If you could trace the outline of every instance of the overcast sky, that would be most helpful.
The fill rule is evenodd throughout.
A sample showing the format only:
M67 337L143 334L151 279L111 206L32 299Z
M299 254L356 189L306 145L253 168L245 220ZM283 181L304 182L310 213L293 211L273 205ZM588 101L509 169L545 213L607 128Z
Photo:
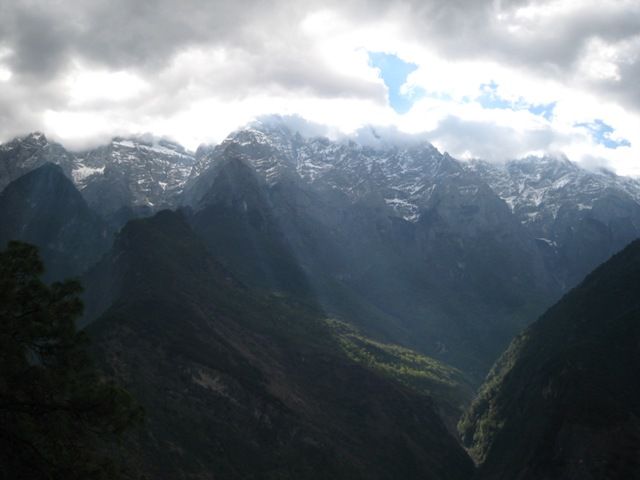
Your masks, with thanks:
M272 113L295 115L328 126L330 131L348 133L368 124L391 126L410 133L421 133L439 148L456 156L500 160L545 152L560 153L590 165L607 165L620 173L640 175L640 0L501 1L497 0L341 0L337 1L265 0L0 0L0 141L36 129L72 148L81 148L116 135L147 132L171 137L192 148L203 142L219 142L232 130L260 115Z

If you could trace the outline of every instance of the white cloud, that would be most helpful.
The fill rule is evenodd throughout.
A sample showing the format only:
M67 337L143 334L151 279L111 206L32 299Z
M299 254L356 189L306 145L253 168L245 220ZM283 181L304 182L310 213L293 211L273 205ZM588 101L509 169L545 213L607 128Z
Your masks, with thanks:
M12 72L7 68L1 65L0 66L0 82L7 82L11 79L12 75Z
M13 75L12 71L9 68L5 63L6 60L12 53L11 49L0 47L0 82L8 82Z
M406 132L423 134L451 154L501 160L533 152L562 151L574 159L586 162L603 161L622 173L640 174L640 89L636 88L640 69L640 4L634 0L493 1L487 0L444 2L433 0L408 1L354 0L308 2L244 0L236 3L202 0L131 2L125 0L0 2L5 17L0 35L0 140L28 129L42 129L71 145L83 146L115 134L148 132L170 136L193 148L200 142L220 141L230 131L262 114L296 114L341 132L353 132L365 124L392 126ZM389 52L417 65L403 89L426 93L406 115L398 115L385 103L387 89L367 58L370 51ZM631 145L611 149L597 143L578 123L589 123L598 118L613 128L612 139L627 139ZM528 107L554 104L553 114L547 118L529 112ZM492 105L478 99L485 84L502 104ZM507 101L513 108L496 108Z
M125 101L136 97L149 88L149 84L134 73L123 71L94 70L86 67L76 66L73 72L69 74L65 82L70 106L74 107L103 102L114 103Z

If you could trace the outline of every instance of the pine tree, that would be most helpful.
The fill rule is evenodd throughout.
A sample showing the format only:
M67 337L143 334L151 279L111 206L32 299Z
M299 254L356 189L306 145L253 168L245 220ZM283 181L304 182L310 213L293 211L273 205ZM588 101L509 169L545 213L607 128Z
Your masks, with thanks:
M11 241L6 250L0 253L0 478L23 479L108 479L121 477L121 463L115 459L120 452L117 441L126 430L141 420L142 412L127 392L101 378L87 352L87 339L84 333L76 331L75 322L82 312L80 283L72 280L46 285L40 279L44 269L35 246Z

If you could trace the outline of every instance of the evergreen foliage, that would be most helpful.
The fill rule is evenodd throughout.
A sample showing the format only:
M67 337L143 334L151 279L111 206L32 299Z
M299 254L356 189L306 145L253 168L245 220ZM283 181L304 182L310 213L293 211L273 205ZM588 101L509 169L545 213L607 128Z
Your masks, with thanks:
M47 285L41 281L43 266L36 247L21 242L10 242L6 250L0 253L0 479L118 479L125 474L120 464L114 457L122 453L114 441L141 419L142 412L127 392L103 380L93 366L86 350L86 336L75 329L75 320L81 315L83 306L78 296L81 290L80 284L72 279Z
M455 430L454 426L463 412L468 406L473 394L472 384L461 371L435 359L399 345L381 342L367 337L351 325L336 319L327 319L328 324L342 350L350 359L390 378L421 394L431 397L436 403L445 422Z

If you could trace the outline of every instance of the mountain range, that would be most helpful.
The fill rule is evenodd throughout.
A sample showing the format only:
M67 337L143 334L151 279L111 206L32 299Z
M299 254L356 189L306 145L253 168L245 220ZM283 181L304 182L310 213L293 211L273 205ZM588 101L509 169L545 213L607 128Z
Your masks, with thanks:
M328 313L348 320L375 337L408 346L467 371L477 383L515 334L601 262L640 235L640 182L604 171L588 171L564 158L528 158L497 165L480 161L462 162L439 152L427 142L392 143L380 138L375 143L302 136L277 119L257 123L233 133L218 146L202 146L195 154L174 143L151 137L116 138L109 144L86 152L70 152L38 132L0 146L1 184L5 185L19 176L49 162L59 166L104 225L90 229L110 238L128 219L145 216L166 208L181 208L195 232L202 237L211 253L241 280L255 288L301 294ZM0 238L22 237L42 246L53 243L48 237L34 238L2 222L9 231ZM91 258L66 271L78 274L91 265ZM98 256L106 251L99 243L91 242Z
M108 375L131 390L148 411L148 427L128 440L135 463L155 478L466 478L559 478L556 472L598 472L597 468L545 470L551 453L535 450L524 474L521 463L505 465L503 458L518 458L540 438L511 399L546 390L543 379L525 388L513 380L530 378L530 362L520 369L521 357L546 365L546 353L521 354L527 341L561 351L568 331L579 302L598 298L597 287L587 287L582 301L573 290L588 273L640 235L640 181L603 170L587 170L563 157L529 157L500 164L457 160L428 143L414 140L388 140L373 130L368 140L304 136L276 117L236 130L218 145L203 145L193 153L174 142L146 135L115 139L93 150L71 152L37 132L0 145L0 242L16 239L39 245L49 281L76 275L85 286L85 314L81 324L94 339L94 353ZM465 410L459 429L479 468L474 475L473 463L459 444L456 423ZM507 435L522 431L531 433L521 445ZM607 312L608 297L592 306L593 312ZM556 376L558 364L551 360L544 372ZM562 297L555 306L520 336L516 336ZM611 347L604 343L594 348L601 357ZM535 411L537 399L522 405ZM596 332L586 342L598 343Z

